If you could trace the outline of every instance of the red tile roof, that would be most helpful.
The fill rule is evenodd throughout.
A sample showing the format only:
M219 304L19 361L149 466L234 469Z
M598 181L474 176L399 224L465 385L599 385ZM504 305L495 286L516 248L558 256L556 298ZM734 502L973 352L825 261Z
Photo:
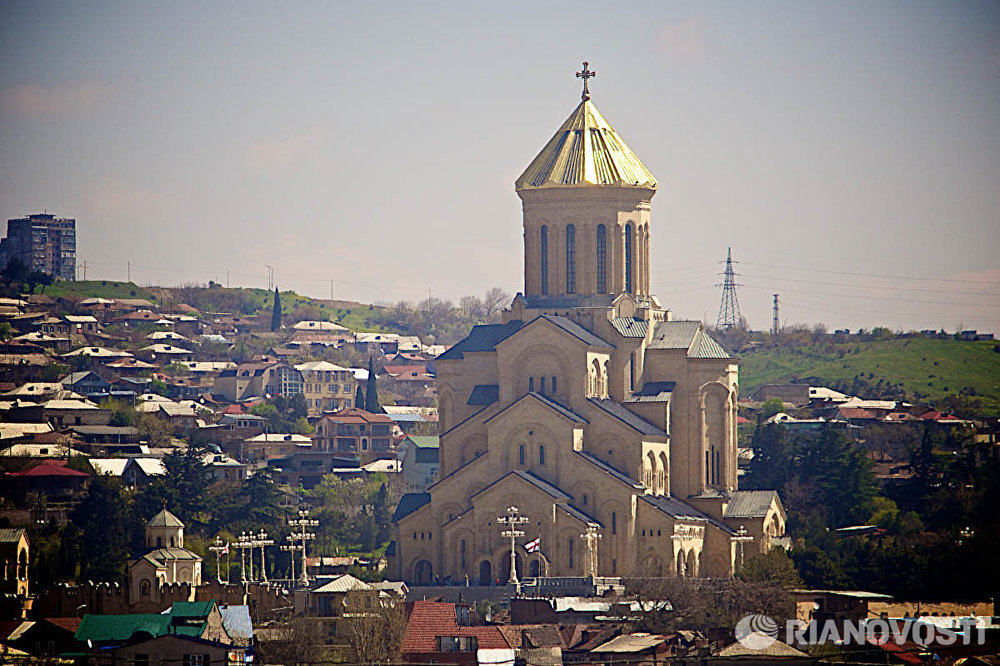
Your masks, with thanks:
M52 476L75 477L87 477L92 476L87 473L60 465L47 462L28 469L17 472L8 473L8 476L21 477L37 477Z
M843 418L852 419L876 419L877 415L873 412L862 408L852 407L842 407L838 409L840 414Z
M455 603L423 601L414 601L404 635L402 647L402 653L419 653L438 652L437 636L473 636L477 638L478 647L482 649L509 648L509 644L497 627L491 626L458 626L456 616L456 607Z
M322 418L339 423L393 423L392 419L387 414L375 414L356 407L350 407L331 414L327 414Z

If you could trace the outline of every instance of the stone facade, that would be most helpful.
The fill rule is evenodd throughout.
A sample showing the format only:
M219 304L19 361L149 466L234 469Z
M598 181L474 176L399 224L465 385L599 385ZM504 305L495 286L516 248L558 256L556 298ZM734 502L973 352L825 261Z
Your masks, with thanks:
M442 579L489 584L508 581L511 545L496 520L512 505L527 519L516 555L519 576L732 576L743 558L770 548L772 538L784 534L785 514L775 491L738 491L736 444L737 362L695 321L675 321L650 292L650 205L657 183L586 98L516 183L523 204L525 287L504 314L502 324L480 326L437 359L440 420L440 480L426 492L404 496L394 517L395 539L390 565L395 576L415 585ZM540 550L530 554L520 545L539 538ZM588 530L601 539L583 539Z

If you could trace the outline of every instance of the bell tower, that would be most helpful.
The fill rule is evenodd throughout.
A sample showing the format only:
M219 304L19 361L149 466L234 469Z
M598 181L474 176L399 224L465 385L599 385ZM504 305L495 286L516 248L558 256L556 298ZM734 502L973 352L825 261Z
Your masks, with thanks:
M603 307L626 293L640 307L650 303L650 202L657 189L656 179L629 148L591 102L588 80L596 75L585 61L583 70L576 74L584 83L581 102L517 180L516 191L523 204L525 296L529 308Z

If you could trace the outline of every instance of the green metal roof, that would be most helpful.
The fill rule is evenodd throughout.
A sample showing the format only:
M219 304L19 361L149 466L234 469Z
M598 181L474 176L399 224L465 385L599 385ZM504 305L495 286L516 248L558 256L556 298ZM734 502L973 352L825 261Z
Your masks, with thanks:
M413 444L419 448L439 448L439 436L423 436L411 435L407 437Z

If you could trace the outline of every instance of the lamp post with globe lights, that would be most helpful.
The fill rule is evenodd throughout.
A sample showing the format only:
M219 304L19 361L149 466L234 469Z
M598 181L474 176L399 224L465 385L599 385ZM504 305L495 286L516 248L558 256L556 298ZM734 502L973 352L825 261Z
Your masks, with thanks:
M256 538L256 544L261 548L261 581L267 583L266 567L265 552L266 547L274 544L273 539L268 538L268 535L262 527Z
M737 573L743 566L745 553L745 543L754 541L754 538L747 530L744 525L740 525L740 526L734 535L729 539L733 542L737 544L738 552L738 560L736 569Z
M301 581L304 586L307 586L309 581L307 571L307 542L316 538L316 534L306 531L310 527L316 527L320 524L318 520L309 518L310 513L309 509L300 509L298 512L298 518L289 521L288 525L294 529L289 536L289 540L293 542L298 541L302 552L302 564Z
M217 580L220 584L222 583L221 572L221 557L224 553L227 557L227 565L229 561L230 545L228 542L224 543L219 535L214 540L214 544L209 547L210 551L215 553L217 558ZM226 584L229 584L229 571L227 566L227 571Z
M520 510L515 506L509 506L505 515L498 517L497 521L499 525L506 525L508 528L501 532L501 537L510 537L511 549L511 570L508 585L514 585L516 593L520 593L520 585L516 571L516 538L524 536L525 532L517 527L525 524L529 521L528 517L520 515Z

